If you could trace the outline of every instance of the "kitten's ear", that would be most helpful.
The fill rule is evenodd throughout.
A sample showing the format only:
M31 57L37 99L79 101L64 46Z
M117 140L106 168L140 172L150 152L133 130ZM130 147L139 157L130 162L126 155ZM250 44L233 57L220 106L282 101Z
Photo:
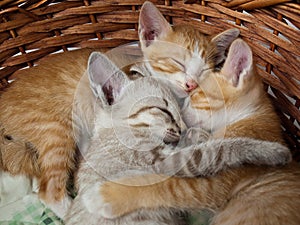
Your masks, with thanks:
M241 81L252 74L252 70L253 60L251 48L248 45L248 44L241 39L236 39L232 44L229 49L228 55L223 67L221 71L222 74L232 81L233 86L238 86Z
M211 41L214 45L216 49L215 50L213 60L215 65L217 66L223 62L225 62L224 61L226 57L226 51L233 41L238 37L240 33L239 29L233 28L235 29L229 29L221 33L214 37Z
M90 56L88 62L88 75L90 83L91 88L95 96L100 98L100 99L104 105L110 105L114 104L117 97L118 97L125 86L129 81L125 73L118 68L113 62L108 59L105 55L98 52L93 52Z
M155 40L158 39L166 34L172 29L169 23L168 22L154 5L153 3L146 1L143 5L140 12L139 19L139 37L142 47L142 48L147 47Z

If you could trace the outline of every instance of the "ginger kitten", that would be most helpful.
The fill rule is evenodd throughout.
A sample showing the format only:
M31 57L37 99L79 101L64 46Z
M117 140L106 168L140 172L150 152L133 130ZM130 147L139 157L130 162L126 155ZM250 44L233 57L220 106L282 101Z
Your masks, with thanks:
M38 66L19 71L15 74L17 78L0 96L0 122L5 129L5 134L14 137L25 143L27 142L32 144L37 153L35 159L26 161L25 155L21 154L15 154L9 167L3 167L5 171L15 174L15 171L19 173L36 177L39 182L39 197L56 213L61 217L70 203L66 187L69 176L75 168L75 159L76 145L73 137L72 126L72 107L74 95L78 82L85 72L88 56L91 50L81 50L52 56L40 62ZM20 167L19 162L28 163L29 170L24 167ZM34 169L36 163L39 169Z
M143 54L146 67L152 75L165 78L173 83L177 91L185 90L187 92L194 90L198 85L197 78L204 71L208 69L215 70L219 69L222 65L226 57L226 50L232 42L239 36L239 29L229 29L219 34L212 38L202 33L193 27L188 25L177 25L171 26L155 6L150 2L146 1L141 8L139 19L139 37L141 48Z
M300 167L294 163L285 167L277 167L242 166L232 169L228 168L214 176L193 178L168 177L164 175L148 175L118 179L93 187L93 200L97 209L95 212L106 218L115 218L139 210L172 208L190 211L206 208L216 211L211 224L290 224L294 225L299 224L300 218L298 211L300 204ZM218 120L215 124L220 131L225 131L225 140L234 137L249 137L257 139L283 142L280 129L275 126L279 126L271 105L263 91L262 83L255 71L250 47L242 39L237 39L231 45L224 65L220 72L207 72L198 79L199 87L205 91L206 96L198 99L198 112L202 108L204 117L208 106L213 111L218 112L217 116L226 120ZM173 161L164 161L166 167L170 168L170 163L179 162L184 154L179 151L174 157ZM192 176L189 172L184 174L186 169L177 170L177 166L173 166L175 175L186 176ZM225 101L225 110L219 107L218 103L220 98ZM212 129L212 138L219 138L218 133ZM203 118L207 120L217 118L212 116ZM190 161L200 161L196 157ZM201 166L192 168L198 170ZM200 93L196 89L194 93ZM248 121L252 123L250 128ZM208 105L209 101L213 105Z
M145 2L142 7L139 20L139 35L142 51L144 56L146 69L154 76L164 78L173 84L174 93L183 99L187 95L184 91L188 93L189 97L185 101L182 108L183 119L188 127L200 127L211 133L212 137L216 138L241 136L284 143L282 140L280 122L263 88L259 77L255 75L249 76L242 74L240 75L248 81L246 87L237 87L237 85L242 86L244 82L239 82L240 71L235 71L243 68L232 68L236 66L230 63L238 63L238 60L249 60L243 63L252 66L252 53L250 54L248 49L248 57L237 55L236 59L223 66L226 57L228 48L234 40L239 36L239 29L229 29L219 34L212 38L205 35L191 26L185 25L176 25L172 27L166 20L156 7L150 2ZM222 66L225 76L212 76L209 74L218 74ZM228 83L224 77L228 76L232 85L223 85L224 81ZM250 105L246 103L254 98ZM238 54L239 48L232 55ZM251 69L250 73L256 73ZM251 93L247 93L249 89Z

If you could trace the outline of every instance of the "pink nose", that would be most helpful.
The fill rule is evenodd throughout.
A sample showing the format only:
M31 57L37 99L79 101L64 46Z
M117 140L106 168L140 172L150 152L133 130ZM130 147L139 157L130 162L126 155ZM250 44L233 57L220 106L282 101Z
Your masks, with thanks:
M192 79L188 79L190 80L187 80L185 86L186 84L186 91L190 92L191 91L197 88L198 86L197 82Z

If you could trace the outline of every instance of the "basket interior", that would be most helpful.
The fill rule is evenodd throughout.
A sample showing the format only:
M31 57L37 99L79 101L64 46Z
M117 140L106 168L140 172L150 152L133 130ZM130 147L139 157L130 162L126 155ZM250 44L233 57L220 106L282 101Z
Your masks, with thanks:
M151 0L172 24L190 24L204 33L210 35L218 33L226 29L235 27L240 29L242 38L252 47L258 68L259 75L263 78L267 89L281 118L284 137L292 150L295 159L300 161L300 114L299 110L300 104L300 22L300 5L295 1L272 1L278 3L267 6L259 0L247 1L232 1L231 3L221 0L198 1L194 0ZM77 48L113 48L123 44L138 40L137 30L139 10L144 1L140 0L104 0L99 1L91 0L2 0L0 6L0 89L5 88L14 72L21 69L34 66L36 61L50 54L60 51L67 51Z

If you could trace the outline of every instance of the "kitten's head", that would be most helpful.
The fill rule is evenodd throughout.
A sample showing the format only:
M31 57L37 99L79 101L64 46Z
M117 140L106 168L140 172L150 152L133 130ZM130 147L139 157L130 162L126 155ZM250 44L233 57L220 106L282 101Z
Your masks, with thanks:
M223 109L227 110L227 119L235 118L235 120L239 120L244 116L249 115L260 104L260 100L263 99L264 94L262 82L258 75L256 74L253 62L252 52L249 46L242 39L237 39L232 44L229 49L227 58L226 59L224 65L220 71L212 72L214 71L207 71L201 75L198 80L199 84L199 87L191 93L191 103L194 108L201 110L199 113L207 111L211 118L213 113L219 110L223 110L226 113ZM226 120L225 115L220 115L220 120ZM228 109L233 109L233 113L229 113Z
M175 99L168 88L163 86L163 84L153 77L145 77L134 80L129 80L126 74L118 68L107 57L102 54L94 52L90 56L88 64L88 74L92 90L94 94L101 102L101 113L97 116L96 127L103 126L114 129L116 134L122 136L127 135L128 139L131 133L133 138L141 139L158 139L153 141L178 142L182 126L182 121L179 112L179 108Z
M176 84L179 88L188 92L192 91L198 86L197 79L206 69L219 69L222 65L226 57L226 50L233 40L235 40L239 34L239 29L233 29L227 30L213 38L211 38L203 34L192 26L184 25L171 26L155 6L149 2L145 2L141 9L139 20L139 37L142 51L148 67L152 74L167 78L167 79Z

